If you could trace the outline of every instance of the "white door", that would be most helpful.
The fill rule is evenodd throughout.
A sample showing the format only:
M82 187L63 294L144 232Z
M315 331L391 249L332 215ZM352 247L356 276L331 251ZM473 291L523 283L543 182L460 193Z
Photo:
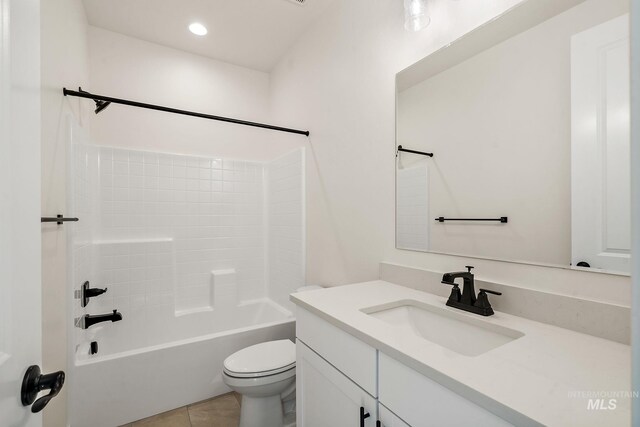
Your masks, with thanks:
M0 0L0 427L41 426L41 414L34 414L21 403L21 385L25 372L30 365L40 364L41 355L40 230L40 105L39 34L39 0Z
M591 267L622 272L630 272L630 100L629 15L625 15L573 36L571 44L572 125L572 265L586 261Z
M376 426L376 400L330 364L298 340L296 346L297 355L296 370L296 403L297 427L356 427L360 426L371 427Z

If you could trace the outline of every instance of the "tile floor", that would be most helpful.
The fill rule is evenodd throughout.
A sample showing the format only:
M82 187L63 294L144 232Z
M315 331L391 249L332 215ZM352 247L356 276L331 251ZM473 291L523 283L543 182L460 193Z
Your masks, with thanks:
M193 404L160 414L128 424L121 427L237 427L239 422L241 396L236 393L229 393L211 399Z

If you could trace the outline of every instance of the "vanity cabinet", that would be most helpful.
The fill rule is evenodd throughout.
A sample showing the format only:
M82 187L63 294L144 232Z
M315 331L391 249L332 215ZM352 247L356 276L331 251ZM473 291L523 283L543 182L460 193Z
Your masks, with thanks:
M307 427L324 427L328 426L343 427L374 427L376 423L376 415L377 403L375 399L304 344L298 340L296 344L297 357L296 368L296 382L297 394L296 403L297 425Z
M508 422L416 371L379 351L379 402L412 426L452 426L471 425L475 427L501 427L512 426Z
M310 312L299 308L296 325L296 343L297 359L296 372L297 402L297 426L302 427L323 427L327 426L346 427L413 427L466 425L499 427L512 425L504 420L427 377L379 351Z
M375 427L377 418L377 350L347 333L305 310L299 309L296 316L296 403L297 425L308 427L342 426L347 427Z
M379 403L378 408L378 417L381 423L379 427L411 427L392 412L383 405Z

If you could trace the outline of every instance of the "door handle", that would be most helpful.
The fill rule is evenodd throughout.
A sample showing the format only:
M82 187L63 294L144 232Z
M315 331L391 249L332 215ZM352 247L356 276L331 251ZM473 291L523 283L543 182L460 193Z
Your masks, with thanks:
M52 398L58 395L64 384L66 374L62 371L42 375L40 367L36 365L32 365L27 370L23 379L21 391L21 399L23 406L34 405L30 408L32 413L36 413L42 411ZM48 394L36 400L38 393L44 390L51 390Z
M369 418L370 417L370 413L366 412L364 407L360 407L360 427L365 427L365 419Z

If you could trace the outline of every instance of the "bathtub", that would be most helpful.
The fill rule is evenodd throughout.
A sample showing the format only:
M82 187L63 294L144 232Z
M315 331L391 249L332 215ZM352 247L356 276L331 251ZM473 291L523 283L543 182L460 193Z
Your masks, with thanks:
M213 332L189 338L126 351L109 352L109 346L104 352L90 357L75 355L70 371L70 426L75 427L114 427L229 392L229 388L222 381L223 360L239 349L264 341L295 338L295 319L291 313L267 299L243 304L239 307L230 308L227 312L215 310L208 313L199 313L174 319L190 326L189 331L208 329ZM119 322L112 325L126 327L125 322Z

